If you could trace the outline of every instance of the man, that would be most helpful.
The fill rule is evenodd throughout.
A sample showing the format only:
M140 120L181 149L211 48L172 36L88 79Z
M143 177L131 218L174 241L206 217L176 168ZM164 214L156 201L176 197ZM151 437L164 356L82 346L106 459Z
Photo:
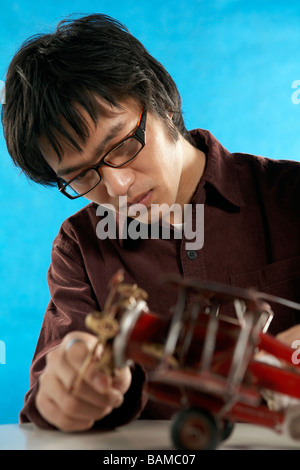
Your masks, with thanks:
M89 429L93 426L108 428L120 425L139 415L154 418L170 418L173 410L146 400L141 390L148 373L137 364L123 369L113 378L102 374L90 365L79 388L75 392L72 388L84 360L97 339L86 329L84 321L87 313L102 309L108 294L108 281L121 266L127 282L135 282L148 292L150 310L169 316L176 299L176 288L157 283L158 274L173 272L188 278L197 278L257 289L300 302L300 230L299 221L300 165L295 162L270 160L249 155L229 154L208 131L197 130L187 133L182 117L180 97L173 80L165 70L119 22L102 15L93 15L73 21L62 21L55 33L31 38L23 45L10 64L6 80L6 104L3 111L3 124L8 150L15 163L31 180L44 185L57 185L62 194L71 198L86 197L91 203L64 222L54 242L48 280L51 295L31 369L31 383L21 415L21 422L31 421L44 428L52 427L68 431ZM97 213L99 204L115 208L118 229L128 219L123 214L136 218L140 207L144 208L144 223L150 223L154 205L178 206L192 205L192 221L182 220L195 226L198 207L204 204L204 244L190 250L185 232L179 239L175 226L168 237L131 237L118 230L110 236L99 236L99 224L104 218ZM296 312L278 306L271 326L273 334L284 331L282 338L288 342L297 335ZM163 225L164 215L155 215L155 221Z

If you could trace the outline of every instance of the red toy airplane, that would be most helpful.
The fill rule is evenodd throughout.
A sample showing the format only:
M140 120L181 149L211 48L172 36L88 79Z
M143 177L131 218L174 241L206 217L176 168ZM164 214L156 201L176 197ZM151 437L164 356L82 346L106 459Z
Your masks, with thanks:
M292 363L295 350L282 343L266 332L273 315L271 308L267 301L280 303L300 311L300 304L251 290L236 288L215 283L206 283L195 280L186 280L170 275L164 281L177 284L179 292L178 299L171 321L160 314L149 311L146 300L147 294L136 286L122 284L122 275L118 272L112 282L111 294L103 312L88 316L106 322L105 330L113 332L106 341L111 352L110 361L114 367L122 367L130 361L138 363L149 371L147 390L152 399L174 406L178 410L172 422L171 433L174 446L179 449L199 450L216 448L220 442L229 436L235 422L251 423L268 427L280 433L287 429L292 437L300 439L300 365ZM119 328L111 328L112 321L117 314L122 313ZM290 407L281 408L280 398L289 396ZM194 301L191 306L187 306L187 294L192 292ZM95 332L103 331L103 322L100 329L92 328ZM271 357L271 363L266 362Z

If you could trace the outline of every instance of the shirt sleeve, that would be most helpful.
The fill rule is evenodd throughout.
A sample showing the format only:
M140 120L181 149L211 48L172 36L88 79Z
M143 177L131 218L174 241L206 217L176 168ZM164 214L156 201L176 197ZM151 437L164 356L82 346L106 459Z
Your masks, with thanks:
M30 369L30 386L25 398L24 406L20 414L20 423L31 422L43 429L56 429L52 425L45 421L36 408L35 401L39 384L39 377L45 366L47 353L60 344L66 334L72 331L88 331L85 325L85 314L100 308L87 275L82 255L73 240L62 230L54 242L51 257L51 263L48 273L48 282L51 298L43 320L42 327ZM145 398L143 391L145 376L143 370L137 365L133 365L131 369L132 379L131 387L125 395L123 404L120 408L116 409L108 416L95 424L95 427L111 429L126 423L138 416L144 406Z

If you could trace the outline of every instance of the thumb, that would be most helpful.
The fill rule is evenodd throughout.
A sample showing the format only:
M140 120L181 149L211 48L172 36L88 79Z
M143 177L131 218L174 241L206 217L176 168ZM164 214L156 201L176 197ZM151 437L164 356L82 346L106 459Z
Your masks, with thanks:
M69 334L65 337L63 341L64 345L66 358L70 365L78 372L82 366L84 362L89 356L93 357L97 350L97 356L101 351L101 345L98 344L98 339L95 335L84 332L75 331Z

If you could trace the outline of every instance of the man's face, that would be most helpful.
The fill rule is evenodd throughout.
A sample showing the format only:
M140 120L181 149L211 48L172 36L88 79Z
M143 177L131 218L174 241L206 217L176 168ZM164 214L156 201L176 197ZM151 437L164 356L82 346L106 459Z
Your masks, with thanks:
M159 118L148 112L146 127L146 145L132 161L120 168L113 168L106 166L101 166L100 171L102 179L98 185L83 197L98 204L111 204L117 212L122 210L119 203L120 199L124 201L127 196L128 214L134 217L137 203L142 204L147 208L148 218L151 210L151 204L166 204L170 206L176 203L181 204L185 203L183 193L180 182L183 164L182 138L175 141L171 138L165 125ZM67 182L81 171L99 162L106 152L135 130L141 111L140 105L134 101L129 99L120 103L121 107L116 108L101 99L101 105L102 111L96 126L88 114L83 109L81 112L90 127L90 135L82 146L83 152L79 152L66 143L63 147L64 152L60 162L55 152L46 138L41 137L39 142L41 151L45 159L55 172L59 176Z

